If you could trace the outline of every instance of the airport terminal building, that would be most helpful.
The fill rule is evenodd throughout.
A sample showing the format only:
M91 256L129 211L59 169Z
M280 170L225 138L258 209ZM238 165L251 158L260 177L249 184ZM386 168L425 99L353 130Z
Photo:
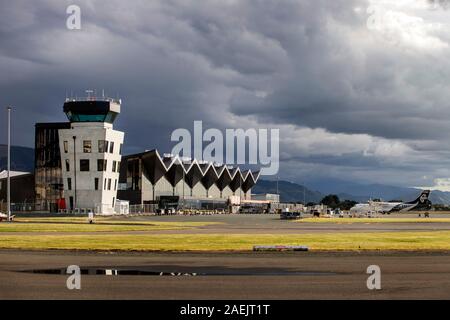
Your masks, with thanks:
M121 164L118 195L119 199L128 200L132 204L160 204L165 200L169 202L177 202L179 206L190 208L204 208L213 202L217 206L242 199L251 200L251 189L259 179L259 172L253 172L249 170L244 171L236 167L188 158L181 158L176 155L168 154L161 155L157 149L123 157Z
M259 173L232 166L193 159L181 158L176 155L159 153L156 149L122 157L122 148L124 141L124 133L113 129L113 123L120 111L121 101L103 97L88 97L80 99L66 99L63 110L69 121L60 123L36 123L35 140L35 169L34 182L36 211L65 212L83 213L91 210L98 213L114 213L118 200L128 201L130 205L151 205L150 211L161 208L222 209L229 211L232 206L238 207L242 201L251 201L251 190L259 178Z

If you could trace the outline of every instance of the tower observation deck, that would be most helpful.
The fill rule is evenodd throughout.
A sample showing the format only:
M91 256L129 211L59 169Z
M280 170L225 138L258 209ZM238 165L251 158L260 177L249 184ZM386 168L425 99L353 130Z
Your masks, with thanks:
M117 100L106 98L87 97L87 98L78 99L71 98L66 100L63 107L63 110L70 122L104 122L112 124L120 112L121 104L121 99Z

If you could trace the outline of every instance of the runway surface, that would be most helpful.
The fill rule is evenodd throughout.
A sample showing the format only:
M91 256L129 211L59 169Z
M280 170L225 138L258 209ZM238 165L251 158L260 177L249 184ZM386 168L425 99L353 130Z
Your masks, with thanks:
M290 220L280 220L279 215L253 215L249 214L245 215L240 215L222 215L200 216L181 216L177 215L169 216L152 216L134 217L133 220L140 221L167 221L180 222L184 221L209 222L215 222L216 224L200 227L194 229L178 230L155 231L151 233L163 233L168 234L172 233L195 234L219 234L223 233L228 234L294 234L360 232L390 232L413 231L450 231L450 223L444 223L430 222L423 218L428 223L406 223L400 222L390 223L360 223L357 218L351 223L321 222L298 222ZM394 214L380 217L387 218L417 218L416 214ZM432 214L432 217L441 218L449 218L450 214Z
M0 250L0 299L226 299L450 299L450 252L254 252L232 253L228 252L214 253L110 253L71 251L34 251ZM363 232L389 232L450 230L450 223L429 222L425 223L299 223L291 221L282 221L276 215L216 215L212 216L143 216L126 218L127 221L206 221L218 224L180 230L114 232L114 234L139 234L143 233L188 234L281 234ZM115 276L88 274L81 276L81 290L69 290L66 286L67 274L32 273L46 270L65 269L70 265L77 265L88 271L111 269L129 271ZM366 272L369 265L378 265L381 269L381 290L368 290L366 282L369 276ZM26 232L13 234L39 235L47 233ZM436 214L435 217L449 218L448 214ZM417 215L399 215L394 217L417 217ZM172 274L191 274L177 276Z
M129 253L102 253L49 251L31 252L2 250L0 254L0 299L267 299L450 299L450 253L403 253L399 252L341 253L288 252L276 253ZM81 275L81 290L70 290L65 286L68 275L54 274L36 274L21 271L64 268L70 265L77 265L81 267L142 270L171 273L203 273L197 276L145 275ZM366 272L369 265L378 265L381 269L381 290L368 290L366 283L368 276Z
M262 215L240 214L238 215L214 215L182 216L178 215L166 216L140 216L127 218L127 221L147 221L176 222L213 222L214 224L192 228L175 230L152 230L151 234L264 234L294 234L358 232L391 232L414 231L450 231L450 223L446 223L432 222L433 220L423 218L424 223L391 222L387 223L366 222L362 223L356 218L350 223L322 222L298 222L290 220L281 220L279 215ZM417 218L416 214L395 214L397 215L380 216L384 218ZM146 231L125 231L120 234L141 234L149 233ZM450 214L435 214L431 217L440 218L450 218ZM56 233L46 233L49 234L58 234Z

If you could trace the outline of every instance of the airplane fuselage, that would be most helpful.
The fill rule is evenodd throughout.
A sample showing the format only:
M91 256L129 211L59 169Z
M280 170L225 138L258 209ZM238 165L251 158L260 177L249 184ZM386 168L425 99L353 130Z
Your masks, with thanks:
M412 210L431 210L431 202L428 200L429 190L427 190L422 192L420 196L415 201L409 202L386 202L372 201L368 201L368 203L360 203L356 205L350 209L350 213L364 214L377 213L406 212Z

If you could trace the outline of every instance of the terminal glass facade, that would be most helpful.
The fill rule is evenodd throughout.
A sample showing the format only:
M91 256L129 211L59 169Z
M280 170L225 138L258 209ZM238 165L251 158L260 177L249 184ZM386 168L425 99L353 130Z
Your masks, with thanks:
M54 212L58 212L58 204L63 197L63 184L61 160L59 142L58 130L70 128L70 123L37 123L35 129L35 182L36 204L36 210L47 210ZM71 169L66 166L66 170Z

